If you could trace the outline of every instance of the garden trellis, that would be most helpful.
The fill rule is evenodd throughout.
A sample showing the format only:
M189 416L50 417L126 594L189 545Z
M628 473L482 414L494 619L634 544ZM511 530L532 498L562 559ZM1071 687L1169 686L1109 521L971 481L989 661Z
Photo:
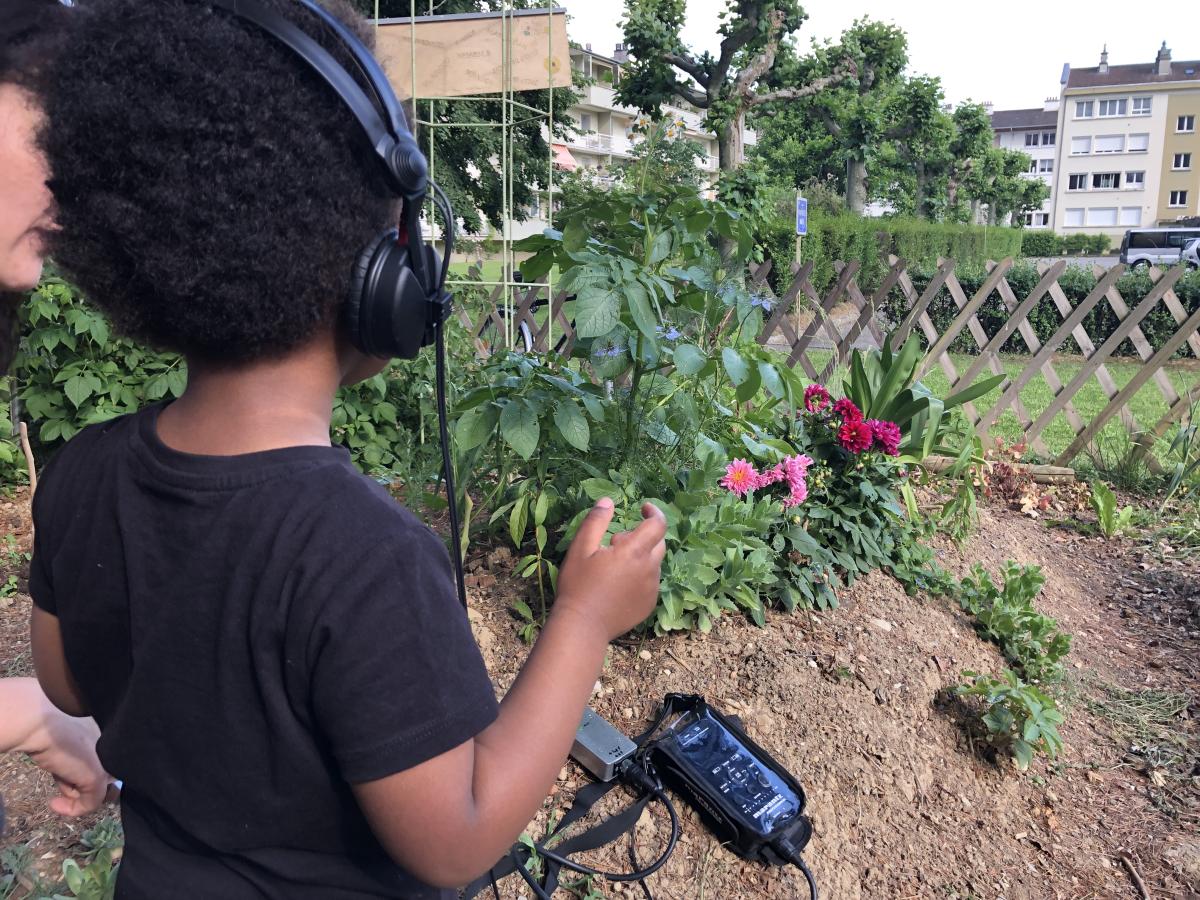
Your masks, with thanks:
M896 350L914 330L922 334L929 348L918 370L923 374L938 366L955 392L987 374L1006 375L993 405L982 411L967 403L963 412L985 437L1007 411L1014 415L1024 440L1036 453L1060 466L1070 464L1114 418L1124 426L1139 455L1153 471L1162 467L1150 448L1181 420L1200 391L1200 377L1182 391L1170 377L1167 365L1181 350L1200 360L1200 307L1189 312L1173 289L1185 270L1148 270L1152 287L1143 297L1126 299L1116 288L1125 266L1095 267L1096 286L1073 305L1059 282L1067 264L1064 260L1038 266L1038 283L1021 298L1007 279L1014 260L991 262L980 287L969 295L956 275L954 260L942 260L922 291L915 287L904 260L894 257L877 288L866 292L858 285L859 263L835 264L836 278L824 295L811 284L813 264L793 265L793 281L775 303L756 340L782 352L813 381L823 383L848 363L854 347L879 347L889 339ZM487 355L493 348L485 332L500 336L526 323L536 352L568 349L575 336L564 307L570 299L560 292L547 295L547 286L528 286L518 292L507 316L499 312L505 301L504 288L496 287L482 312L459 310L460 321L472 334L478 354ZM1154 421L1138 421L1130 400L1152 381L1167 409ZM1110 369L1116 350L1128 340L1140 365L1123 386ZM1173 331L1152 343L1140 326L1148 315L1162 307L1176 324ZM1040 339L1029 317L1047 298L1060 317L1051 335ZM1040 375L1052 395L1046 408L1032 412L1022 400L1022 390ZM1091 335L1084 323L1090 313L1106 302L1118 322L1110 333ZM1063 450L1051 453L1044 440L1046 429L1062 414L1073 435ZM980 307L996 296L1008 313L1000 328L989 335L979 317ZM1083 415L1076 406L1080 392L1094 380L1106 400L1094 415ZM934 299L948 294L958 312L940 332L929 312ZM1018 338L1026 349L1016 375L1007 370L999 349ZM769 261L749 268L748 285L765 292L771 265ZM903 311L888 333L879 312L890 298L890 309ZM968 335L974 345L965 363L949 349ZM1070 338L1079 352L1068 371L1059 355Z

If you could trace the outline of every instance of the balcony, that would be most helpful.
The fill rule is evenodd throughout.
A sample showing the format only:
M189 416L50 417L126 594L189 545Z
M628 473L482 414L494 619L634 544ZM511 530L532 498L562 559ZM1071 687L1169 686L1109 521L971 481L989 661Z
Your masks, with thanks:
M578 105L585 107L592 107L604 110L615 110L623 112L629 115L636 115L637 111L633 108L621 105L616 100L616 93L614 88L604 83L595 83L581 88L581 96Z
M569 147L600 153L629 156L632 145L628 138L620 135L612 135L596 133L584 133L576 135L569 140Z

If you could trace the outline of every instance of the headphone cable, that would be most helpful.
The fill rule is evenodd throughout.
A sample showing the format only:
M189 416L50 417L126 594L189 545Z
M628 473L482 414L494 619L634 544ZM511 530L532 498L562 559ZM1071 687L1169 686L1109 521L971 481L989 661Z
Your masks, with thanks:
M449 526L451 534L452 559L458 596L464 608L467 604L464 569L462 539L448 425L446 377L446 350L445 333L446 317L439 311L435 324L435 387L444 479L447 493ZM438 286L439 293L443 292L451 256L453 251L455 226L453 213L445 194L436 183L431 183L436 193L435 204L445 220L444 242L445 250ZM438 302L448 302L448 298L437 297Z

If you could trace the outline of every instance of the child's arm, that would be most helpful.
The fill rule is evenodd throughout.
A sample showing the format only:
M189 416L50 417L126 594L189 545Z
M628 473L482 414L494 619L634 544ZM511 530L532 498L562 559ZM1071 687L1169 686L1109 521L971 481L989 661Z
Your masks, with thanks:
M93 811L104 801L109 779L96 757L95 744L100 732L92 720L71 718L53 707L33 678L0 679L0 752L26 752L40 766L53 774L61 794L50 802L51 809L60 815L77 816Z
M584 520L563 564L555 607L524 668L502 703L498 719L474 739L413 768L354 788L360 804L384 848L408 871L430 884L449 887L464 885L496 863L535 814L567 756L610 640L642 622L653 609L657 597L666 526L662 513L648 504L644 509L645 520L635 530L616 535L608 548L600 545L614 511L610 501L601 500Z
M56 707L71 716L84 717L90 714L82 694L70 671L66 659L58 617L34 605L31 621L31 639L34 664L38 680L46 695Z

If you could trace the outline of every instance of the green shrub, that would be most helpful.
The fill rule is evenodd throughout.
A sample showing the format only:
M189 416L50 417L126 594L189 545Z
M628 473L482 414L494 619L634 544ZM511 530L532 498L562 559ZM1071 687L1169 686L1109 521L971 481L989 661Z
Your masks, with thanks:
M1061 251L1061 239L1055 234L1048 230L1027 230L1022 232L1021 255L1025 257L1046 257L1058 255Z

